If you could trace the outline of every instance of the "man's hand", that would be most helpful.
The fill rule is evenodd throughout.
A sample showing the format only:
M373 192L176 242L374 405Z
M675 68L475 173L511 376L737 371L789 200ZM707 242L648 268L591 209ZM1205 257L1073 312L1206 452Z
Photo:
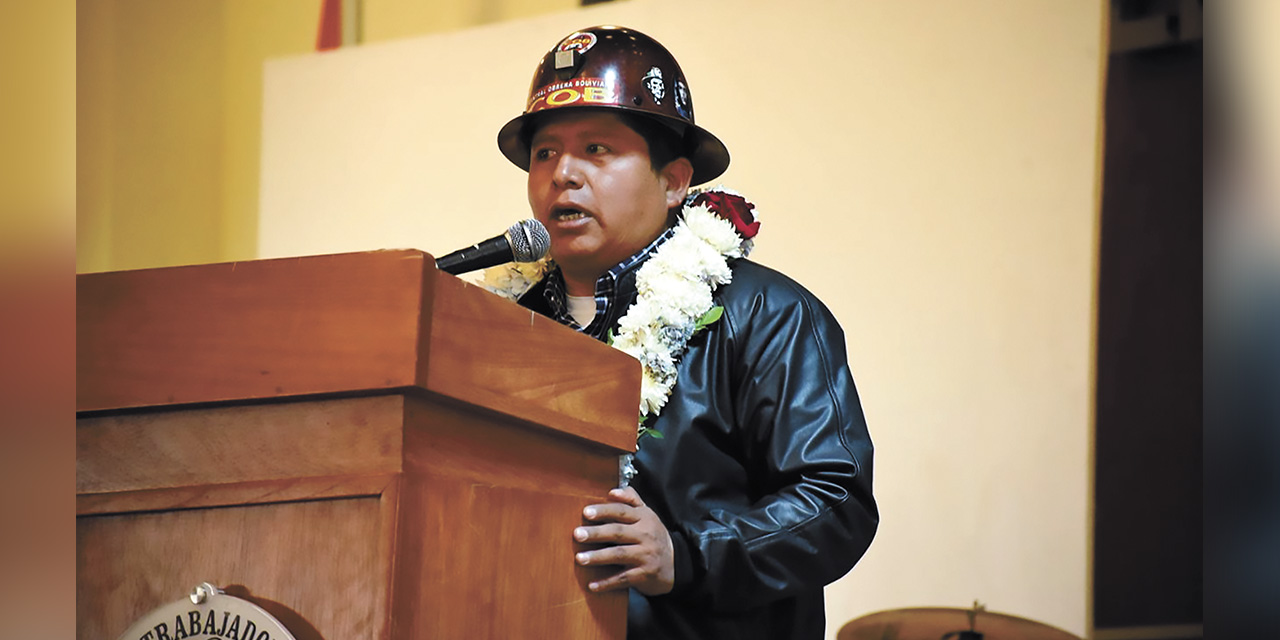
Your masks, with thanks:
M576 561L583 566L618 565L624 569L603 580L590 583L589 588L593 591L600 592L617 589L634 588L647 595L661 595L671 591L674 584L674 563L672 542L666 528L653 510L647 507L633 488L613 489L608 494L609 503L588 505L582 515L595 525L575 528L573 536L580 543L612 545L603 548L576 553Z

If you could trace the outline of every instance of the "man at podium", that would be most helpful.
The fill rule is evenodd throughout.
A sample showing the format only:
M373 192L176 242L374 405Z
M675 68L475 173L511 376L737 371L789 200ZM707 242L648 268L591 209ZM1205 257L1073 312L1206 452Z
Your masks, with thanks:
M525 292L513 291L521 304L638 357L644 370L635 478L583 510L588 524L570 532L578 542L605 545L577 553L574 562L617 567L616 573L589 586L594 591L629 589L629 638L823 638L823 586L846 574L870 546L879 518L872 492L872 447L845 354L843 332L826 306L794 280L744 258L759 227L752 203L725 188L691 192L691 187L717 178L728 167L729 153L719 138L695 124L691 92L678 63L662 45L636 30L599 26L568 35L543 57L534 75L525 112L502 128L497 139L504 156L528 172L528 196L534 215L551 233L551 257Z

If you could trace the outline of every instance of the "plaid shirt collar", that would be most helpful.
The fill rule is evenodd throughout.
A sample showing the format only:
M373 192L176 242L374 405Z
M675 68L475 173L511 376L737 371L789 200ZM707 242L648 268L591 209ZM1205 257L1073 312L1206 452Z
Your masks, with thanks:
M635 286L620 286L649 257L674 234L674 228L669 227L646 247L609 270L597 279L594 296L596 308L595 316L587 326L583 327L570 315L566 294L566 287L562 272L558 267L547 276L544 292L553 319L563 324L603 341L608 332L622 316L631 300L622 300L623 297L630 298Z

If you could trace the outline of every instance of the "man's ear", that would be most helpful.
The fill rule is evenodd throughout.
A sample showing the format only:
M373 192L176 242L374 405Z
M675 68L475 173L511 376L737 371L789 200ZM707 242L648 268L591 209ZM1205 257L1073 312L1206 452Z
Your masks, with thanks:
M666 205L668 209L678 208L682 205L690 187L693 172L693 168L688 158L680 157L668 163L658 174L665 180Z

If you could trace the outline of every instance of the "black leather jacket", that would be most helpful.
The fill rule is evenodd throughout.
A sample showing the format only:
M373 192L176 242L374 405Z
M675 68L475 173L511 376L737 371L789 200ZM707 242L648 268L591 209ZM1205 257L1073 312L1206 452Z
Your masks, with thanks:
M666 406L650 425L664 435L660 438L645 437L640 443L633 486L668 527L675 550L675 587L671 593L653 598L631 591L627 637L635 639L822 639L825 627L822 587L848 572L868 548L878 525L878 513L872 493L872 447L845 354L844 334L826 307L808 291L784 275L745 259L733 262L733 281L716 292L716 303L725 307L721 320L692 338L678 366L678 381ZM612 324L634 299L634 270L619 279L618 309L609 313ZM520 303L544 313L549 312L539 284Z

